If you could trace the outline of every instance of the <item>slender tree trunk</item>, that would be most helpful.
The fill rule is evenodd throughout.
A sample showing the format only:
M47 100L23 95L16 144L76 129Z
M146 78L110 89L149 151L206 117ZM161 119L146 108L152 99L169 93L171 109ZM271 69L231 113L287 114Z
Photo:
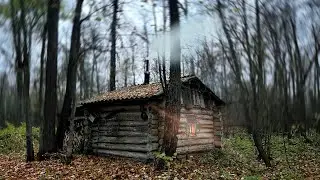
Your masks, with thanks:
M124 72L125 70L124 75L124 87L127 87L128 83L127 84L128 80L128 75L129 63L128 65L129 61L129 58L127 58L126 60L125 58L124 65L125 67Z
M42 158L42 155L56 151L55 134L55 124L57 112L57 64L58 42L58 26L59 18L60 0L49 0L48 4L47 23L48 33L47 56L46 69L45 97L44 108L44 120L41 129L39 153L39 157Z
M170 44L171 42L170 66L170 78L168 86L168 90L166 96L166 107L165 124L164 147L164 151L168 156L172 156L176 151L178 138L177 137L179 126L180 118L181 98L180 100L181 94L181 64L180 66L181 61L180 32L180 21L178 5L178 0L169 0L170 23L171 37Z
M93 61L91 67L90 82L91 86L90 87L90 97L92 97L94 93L94 79L95 65L94 60L95 62L94 58L95 60L96 56L95 52L93 52Z
M5 86L7 86L6 84L7 78L5 73L4 73L0 75L0 129L2 129L5 125L5 120L7 119L5 111L6 111L5 107L6 103L5 90L3 89L8 88Z
M69 133L69 138L67 143L66 154L66 164L70 164L72 159L73 148L74 136L74 120L76 111L76 107L77 103L75 98L72 103L71 113L69 119L70 124ZM75 92L74 95L75 97Z
M23 74L22 65L17 65L19 66L21 66L16 69L16 82L17 94L16 98L18 106L17 109L16 123L20 125L20 124L23 120L23 88ZM15 58L18 59L18 57ZM22 59L21 56L20 59Z
M22 98L24 110L24 116L26 124L26 161L29 162L34 160L34 155L32 139L32 126L30 118L30 97L29 93L30 87L30 58L28 50L28 42L31 47L31 43L32 35L29 36L28 32L27 32L25 20L25 11L24 2L25 1L21 0L19 1L21 10L20 17L20 21L22 29L23 39L23 75L24 73L23 82L23 98ZM30 33L32 33L32 29L30 27ZM28 41L28 37L31 39Z
M18 22L20 21L17 15L18 13L16 9L14 0L10 0L10 5L11 25L12 33L15 51L15 62L16 82L16 89L17 95L15 98L15 100L18 106L16 109L15 123L18 124L22 123L23 117L23 100L22 102L23 94L23 64L22 60L21 43L21 24Z
M29 93L30 85L30 64L28 59L25 59L26 62L23 63L25 63L24 80L24 108L26 127L26 148L27 146L26 155L26 161L29 162L34 160L33 139L32 141L32 123L30 113L31 110L30 105L30 97Z
M137 84L136 83L135 67L135 45L133 41L131 43L131 49L132 53L131 58L132 62L131 69L133 77L133 85Z
M44 87L43 89L44 81L44 72L45 54L46 45L47 31L47 25L46 23L43 29L42 36L42 45L40 59L40 72L39 89L39 119L41 120L43 117L43 93Z
M100 83L99 76L98 67L97 60L95 60L94 63L95 63L96 75L96 79L97 93L100 93Z
M111 49L110 53L111 57L110 66L110 75L109 86L109 90L112 91L116 89L115 80L116 82L116 36L117 20L118 4L118 0L113 0L113 17L111 27Z
M79 57L80 67L79 66L80 72L80 86L82 94L83 99L88 99L89 97L89 88L90 84L89 83L88 74L85 63L85 58L86 54L85 53L83 54Z
M71 114L72 108L72 104L75 100L76 92L77 72L78 62L79 60L80 42L81 25L80 21L82 8L83 0L78 0L76 5L75 14L73 22L73 27L72 32L70 49L67 76L66 90L64 98L64 101L61 113L61 117L59 121L57 132L57 138L56 142L57 144L57 148L61 150L63 147L63 142L65 133L69 125L69 121Z
M148 33L147 24L146 20L144 18L144 23L143 28L145 40L146 46L146 52L145 59L149 58L150 49L150 45Z
M159 71L161 83L162 81L165 86L167 83L166 66L166 53L165 55L166 51L164 46L163 48L162 56L162 73L161 70L161 65L160 65L161 63L159 63ZM163 4L163 35L164 37L166 36L167 26L167 8L166 4L167 0L162 0ZM163 45L167 44L166 43L166 39L167 38L163 38ZM162 79L161 76L161 72L162 74ZM165 88L164 90L166 90Z

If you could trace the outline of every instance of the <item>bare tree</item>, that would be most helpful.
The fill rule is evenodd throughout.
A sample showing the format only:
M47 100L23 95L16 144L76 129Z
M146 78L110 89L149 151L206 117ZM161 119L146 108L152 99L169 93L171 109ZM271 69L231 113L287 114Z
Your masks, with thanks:
M223 7L222 3L218 0L218 4L217 8L222 25L223 31L226 37L228 44L228 48L230 52L230 56L228 59L229 63L236 78L236 81L241 90L241 94L244 94L240 98L245 111L245 117L247 120L247 125L248 131L252 134L255 145L259 153L259 157L262 158L265 163L267 167L271 166L270 159L262 144L261 129L260 122L257 118L261 118L259 108L263 106L262 103L261 95L264 91L264 83L263 64L263 60L262 53L263 55L262 44L261 32L260 23L260 8L258 2L259 1L255 1L256 25L256 33L258 37L254 45L255 47L256 60L254 61L252 58L251 45L249 41L246 10L246 5L244 0L242 1L243 19L243 33L245 36L245 40L241 41L244 48L247 54L248 59L249 63L249 73L251 88L250 92L247 86L243 79L241 67L241 59L236 52L236 46L232 39L231 34L232 33L236 35L235 29L228 29L228 25L223 11ZM243 98L246 96L249 97L251 91L253 99L252 98L253 105L252 107L254 111L250 115L250 110L251 108L247 99ZM223 51L226 53L226 50Z

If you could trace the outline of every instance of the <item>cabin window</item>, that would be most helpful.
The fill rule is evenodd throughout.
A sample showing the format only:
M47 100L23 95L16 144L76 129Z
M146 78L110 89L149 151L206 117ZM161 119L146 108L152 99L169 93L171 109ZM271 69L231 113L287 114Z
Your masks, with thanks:
M194 90L186 89L182 89L181 98L181 103L188 109L193 108L191 107L196 106L204 108L206 107L205 104L205 100L202 93L198 91Z
M190 125L189 123L189 132L190 136L196 136L196 124L195 123L191 123Z
M193 104L196 106L205 107L204 99L202 93L198 91L192 91L193 99Z
M187 115L186 116L188 128L187 131L188 129L188 135L191 136L196 136L196 134L199 130L198 129L198 122L195 115L191 114Z

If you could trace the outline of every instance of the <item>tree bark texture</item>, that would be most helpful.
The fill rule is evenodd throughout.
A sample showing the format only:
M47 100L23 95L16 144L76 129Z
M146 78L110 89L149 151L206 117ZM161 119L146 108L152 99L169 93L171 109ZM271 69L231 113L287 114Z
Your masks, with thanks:
M40 72L39 89L39 119L41 120L43 117L43 93L44 87L43 89L44 81L44 72L45 54L46 47L47 31L47 25L46 22L42 33L42 43L40 59Z
M110 53L111 57L110 64L110 69L109 90L112 91L116 89L115 80L116 82L116 36L117 20L118 2L118 0L114 0L113 3L113 15L111 27L111 49Z
M71 115L72 108L72 104L75 100L76 96L77 71L77 70L79 58L80 44L81 23L80 22L82 8L83 0L78 0L76 5L75 14L73 22L73 27L72 32L70 49L67 76L66 93L65 91L64 101L61 113L61 118L60 116L57 132L57 148L62 150L63 146L63 142L65 133L68 128L69 124L69 120Z
M178 4L178 0L169 0L169 6L171 35L170 44L171 42L170 63L170 78L168 86L168 90L166 96L166 106L165 123L164 148L164 152L169 156L173 156L176 151L178 138L177 137L178 132L179 128L181 103L180 94L181 96L181 68L180 64L181 60L180 55L181 57L180 36L180 24Z
M28 51L28 42L32 41L31 40L32 36L28 36L27 26L25 20L25 5L23 0L19 1L21 7L20 20L21 25L22 29L23 39L23 91L23 98L21 99L23 102L24 114L23 116L26 123L26 161L29 162L34 160L34 155L32 139L32 125L30 117L30 97L29 93L30 87L30 51ZM31 39L28 41L28 37ZM32 45L29 43L30 47ZM29 30L32 31L32 29Z
M57 107L57 64L58 42L58 26L59 18L60 0L49 0L48 4L47 23L48 33L47 56L46 69L45 97L44 108L44 119L41 128L39 152L39 157L41 158L43 154L47 153L56 152L55 133L55 126Z

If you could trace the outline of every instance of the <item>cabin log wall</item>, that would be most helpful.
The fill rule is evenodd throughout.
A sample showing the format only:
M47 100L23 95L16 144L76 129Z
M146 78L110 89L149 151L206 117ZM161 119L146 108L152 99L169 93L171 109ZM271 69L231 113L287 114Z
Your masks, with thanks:
M151 112L147 111L148 119L141 119L141 109L140 105L135 105L133 106L117 106L101 107L100 110L99 116L91 125L91 137L92 150L94 154L106 156L121 156L125 157L138 159L143 160L148 160L153 158L152 151L156 151L158 148L158 122L157 118ZM116 113L114 112L119 111Z
M178 136L177 153L178 155L182 155L192 153L203 152L214 149L216 142L214 141L219 140L215 136L216 131L216 127L218 127L218 121L216 115L213 110L205 109L200 107L194 106L193 108L187 109L184 107L181 108L180 123ZM198 123L199 131L197 131L195 136L191 136L188 131L189 131L188 126L188 117L194 117ZM221 144L221 139L220 142Z

